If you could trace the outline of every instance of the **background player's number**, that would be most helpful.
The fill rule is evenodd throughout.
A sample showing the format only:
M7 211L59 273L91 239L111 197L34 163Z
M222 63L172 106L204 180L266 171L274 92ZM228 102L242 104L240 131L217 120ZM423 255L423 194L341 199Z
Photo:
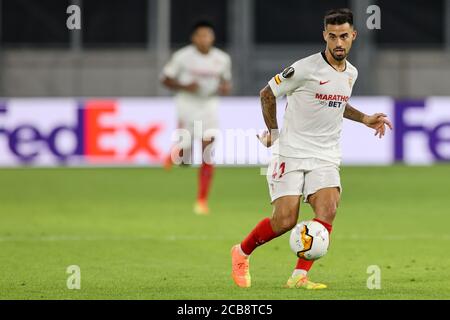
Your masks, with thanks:
M272 174L272 178L275 179L278 173L278 178L281 178L285 171L285 162L281 162L278 167L278 163L276 161L274 168L274 170Z

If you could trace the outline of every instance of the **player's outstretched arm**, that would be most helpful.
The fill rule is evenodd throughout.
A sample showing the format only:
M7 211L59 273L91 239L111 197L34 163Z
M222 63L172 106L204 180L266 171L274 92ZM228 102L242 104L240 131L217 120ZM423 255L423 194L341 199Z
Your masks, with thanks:
M261 105L263 114L264 120L269 131L264 132L261 136L257 135L258 139L267 147L269 147L275 142L278 137L278 127L276 115L276 98L271 89L269 85L266 85L260 92Z
M375 130L375 136L379 135L379 138L382 138L385 134L386 126L392 130L393 127L391 123L387 118L387 115L382 113L376 113L370 116L363 113L353 107L347 102L344 113L344 118L348 119L365 124L367 126Z

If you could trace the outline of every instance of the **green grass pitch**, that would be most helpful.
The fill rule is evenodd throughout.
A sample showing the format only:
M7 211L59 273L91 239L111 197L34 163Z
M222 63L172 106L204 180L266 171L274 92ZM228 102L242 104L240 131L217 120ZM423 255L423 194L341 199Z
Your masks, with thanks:
M321 291L308 291L282 288L297 260L288 245L287 234L257 249L251 259L252 289L235 288L230 276L230 248L247 234L257 222L271 213L265 178L259 174L259 168L217 168L210 203L211 216L196 216L191 212L196 193L196 168L176 168L170 172L152 168L68 169L0 169L1 190L0 195L0 299L450 299L450 165L439 165L430 167L342 167L341 174L344 191L336 219L329 253L316 263L310 273L310 279L328 284L329 288ZM66 284L67 278L66 267L77 264L81 269L81 290L68 290ZM378 265L381 270L381 290L369 290L366 286L369 265ZM311 219L312 212L308 205L302 204L301 219Z

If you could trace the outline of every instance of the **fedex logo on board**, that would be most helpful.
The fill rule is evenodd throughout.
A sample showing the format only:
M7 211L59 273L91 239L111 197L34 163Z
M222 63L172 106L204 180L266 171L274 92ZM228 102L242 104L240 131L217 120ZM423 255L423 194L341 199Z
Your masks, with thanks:
M134 161L136 157L144 157L153 162L160 162L162 155L154 140L163 128L162 123L149 121L145 126L138 125L134 122L125 122L118 117L119 109L115 100L88 100L79 104L77 108L72 109L74 113L70 123L57 123L48 128L44 128L31 121L21 121L10 126L1 120L7 118L10 111L5 103L0 106L0 144L2 139L6 139L7 148L21 163L31 163L44 153L49 153L62 163L72 158L80 157L89 163L126 163ZM109 124L105 124L105 119L116 120ZM117 141L124 141L119 146Z
M400 100L395 102L394 110L395 114L394 151L394 157L395 161L404 161L412 163L425 163L450 161L450 98L433 98L435 99L421 100Z

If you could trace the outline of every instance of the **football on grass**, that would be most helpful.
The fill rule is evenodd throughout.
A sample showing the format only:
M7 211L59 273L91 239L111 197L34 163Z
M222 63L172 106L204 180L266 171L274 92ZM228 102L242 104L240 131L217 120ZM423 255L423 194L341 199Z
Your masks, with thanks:
M290 237L290 246L294 253L299 257L308 260L317 260L326 254L329 246L329 234L326 228L320 223L316 221L311 220L307 221L303 221L298 224L292 229Z

